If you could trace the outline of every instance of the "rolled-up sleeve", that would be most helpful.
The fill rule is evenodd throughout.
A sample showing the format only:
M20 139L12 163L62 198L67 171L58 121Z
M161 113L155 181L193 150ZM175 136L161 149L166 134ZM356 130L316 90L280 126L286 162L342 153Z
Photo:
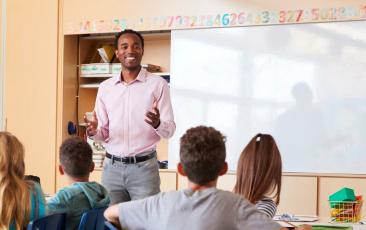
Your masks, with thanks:
M103 101L103 96L104 92L102 88L102 86L98 91L98 92L95 105L95 110L98 121L98 125L97 132L94 136L91 136L92 139L96 141L104 141L109 138L109 120L108 116L107 109L104 102Z
M161 137L164 138L168 138L172 137L175 131L176 127L176 125L174 121L174 117L173 112L170 95L170 90L168 84L164 81L162 81L160 96L158 100L158 107L160 114L160 124L157 129L155 129L156 133Z

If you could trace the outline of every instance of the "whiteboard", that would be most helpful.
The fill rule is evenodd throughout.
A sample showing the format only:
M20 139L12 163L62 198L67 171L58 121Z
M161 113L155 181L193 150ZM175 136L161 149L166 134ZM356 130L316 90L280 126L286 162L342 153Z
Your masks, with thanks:
M226 136L227 159L230 169L235 170L240 153L251 138L257 133L268 133L274 136L281 152L284 172L349 173L366 173L366 21L262 26L209 29L179 30L172 32L171 65L171 94L177 129L175 134L169 143L169 168L175 168L179 160L179 139L188 128L199 125L214 126Z

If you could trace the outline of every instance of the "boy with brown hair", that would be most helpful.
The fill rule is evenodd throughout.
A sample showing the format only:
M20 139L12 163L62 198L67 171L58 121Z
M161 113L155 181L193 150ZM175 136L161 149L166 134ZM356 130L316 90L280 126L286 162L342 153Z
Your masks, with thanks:
M110 200L109 195L104 187L98 183L89 181L89 175L94 169L94 163L92 160L92 150L89 144L79 137L73 137L64 141L61 146L59 158L60 160L59 171L61 175L65 175L69 186L58 191L56 195L47 202L47 208L50 213L67 212L66 223L66 229L75 229L79 226L80 219L83 213L91 209L105 207L109 206Z

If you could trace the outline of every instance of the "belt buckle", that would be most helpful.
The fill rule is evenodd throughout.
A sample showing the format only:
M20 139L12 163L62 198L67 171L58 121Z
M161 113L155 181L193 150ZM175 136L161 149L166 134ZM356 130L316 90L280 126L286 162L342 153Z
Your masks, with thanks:
M129 157L129 164L136 164L137 163L136 156L131 156L133 157ZM133 160L132 161L132 159L133 159Z

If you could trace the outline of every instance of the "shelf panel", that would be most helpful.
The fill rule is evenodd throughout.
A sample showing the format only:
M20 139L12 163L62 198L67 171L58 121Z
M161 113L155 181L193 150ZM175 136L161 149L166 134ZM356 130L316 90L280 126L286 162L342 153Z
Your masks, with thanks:
M89 84L80 84L80 88L91 89L95 89L99 88L100 83L91 83Z
M80 75L81 78L109 78L115 76L115 74L90 74L86 75ZM161 76L168 76L171 74L168 72L155 72L152 74L156 75Z
M87 75L80 75L81 78L109 78L115 76L115 74L91 74ZM99 83L94 83L90 84L80 84L80 88L97 88L99 87ZM161 76L170 76L170 73L168 72L155 72L154 75Z
M152 74L160 76L170 76L170 73L168 72L156 72L152 73Z
M141 32L141 33L144 38L144 40L155 40L170 39L171 33L171 31L169 30L161 30L163 31L145 32ZM107 34L97 35L92 34L88 35L81 35L80 38L82 40L114 40L117 33L105 33Z
M114 76L114 74L90 74L86 75L80 75L81 78L109 78Z

